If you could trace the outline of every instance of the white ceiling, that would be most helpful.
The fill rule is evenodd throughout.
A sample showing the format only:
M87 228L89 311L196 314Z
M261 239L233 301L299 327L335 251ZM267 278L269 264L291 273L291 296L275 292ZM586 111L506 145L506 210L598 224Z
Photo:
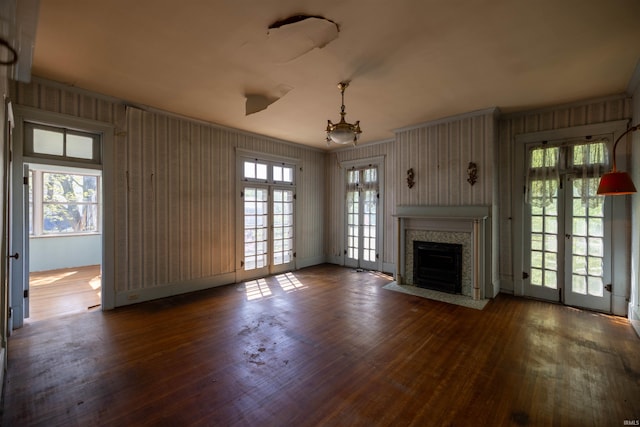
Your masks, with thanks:
M348 122L361 121L361 143L390 139L394 129L494 106L507 113L625 92L640 54L640 1L636 0L238 0L41 0L32 74L143 105L263 135L326 149L324 130L328 119L338 122L340 105L339 81L352 81L344 95ZM300 14L319 16L327 19L311 19L274 30L267 29L276 21ZM246 115L246 96L270 104L266 109ZM331 32L337 23L337 37Z

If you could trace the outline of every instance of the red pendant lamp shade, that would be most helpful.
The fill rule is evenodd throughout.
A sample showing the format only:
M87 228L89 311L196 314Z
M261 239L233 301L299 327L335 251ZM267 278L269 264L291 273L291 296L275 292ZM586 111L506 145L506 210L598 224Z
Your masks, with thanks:
M636 193L636 189L628 173L616 169L615 151L618 143L623 137L629 133L640 129L640 124L629 128L615 141L613 148L613 167L611 172L604 174L601 178L597 193L599 195L626 195Z
M636 189L628 173L620 171L611 171L611 172L604 174L601 178L597 193L600 195L624 195L636 193Z

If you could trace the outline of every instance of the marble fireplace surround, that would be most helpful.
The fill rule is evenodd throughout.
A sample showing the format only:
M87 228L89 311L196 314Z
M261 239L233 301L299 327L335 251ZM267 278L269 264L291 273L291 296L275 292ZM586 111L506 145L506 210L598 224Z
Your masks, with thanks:
M413 240L463 244L462 266L462 294L476 300L485 298L484 288L486 265L488 226L491 206L397 206L395 215L397 223L396 241L397 245L396 252L396 283L403 285L413 285Z

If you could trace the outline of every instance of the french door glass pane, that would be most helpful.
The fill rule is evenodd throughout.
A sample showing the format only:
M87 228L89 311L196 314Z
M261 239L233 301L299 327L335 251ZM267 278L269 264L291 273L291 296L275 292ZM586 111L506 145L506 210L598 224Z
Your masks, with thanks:
M364 192L363 233L363 259L366 261L375 261L376 253L376 213L377 191L373 191L369 190Z
M357 259L359 250L359 205L360 203L358 191L351 191L347 193L347 257L353 259Z
M582 186L582 179L575 179L573 187L573 204L574 210L573 214L572 245L572 271L571 290L575 293L602 297L604 293L604 198L596 196L589 199L585 204L579 190ZM599 178L585 178L591 181L597 181Z
M531 263L531 285L553 289L557 289L558 285L558 243L557 239L558 225L558 196L556 191L548 205L544 206L531 205L531 251L530 255Z
M251 270L267 266L268 212L268 190L260 188L245 188L244 195L244 205L245 241L244 250L245 270Z
M293 253L293 207L294 195L292 190L288 190L274 189L273 194L273 249L274 265L286 264L292 261Z

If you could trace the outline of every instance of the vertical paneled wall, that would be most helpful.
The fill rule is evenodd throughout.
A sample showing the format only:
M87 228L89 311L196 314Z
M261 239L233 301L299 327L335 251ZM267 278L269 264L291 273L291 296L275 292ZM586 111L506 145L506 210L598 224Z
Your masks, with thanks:
M237 148L298 159L297 199L298 227L304 237L297 240L297 259L300 264L307 265L323 262L324 204L325 152L165 114L137 109L108 98L45 81L35 81L30 84L15 84L13 93L16 104L113 124L116 130L114 151L115 203L115 269L114 276L116 291L120 293L173 286L171 293L179 293L181 284L214 282L217 276L230 277L239 264L236 259L236 189L235 152Z
M623 95L613 97L529 112L501 116L499 123L498 176L499 209L500 213L499 224L500 248L499 267L501 283L504 290L513 290L513 250L514 233L512 221L514 203L522 203L521 192L513 188L513 178L522 172L523 159L516 159L514 155L515 151L515 136L519 134L542 131L562 129L578 126L602 123L624 119L631 117L631 100Z
M380 256L384 264L394 264L394 217L396 202L395 190L396 181L401 178L397 174L395 158L396 154L394 141L362 145L357 147L334 151L326 155L326 168L327 172L326 189L326 212L325 251L330 262L342 264L345 246L345 206L344 202L346 183L345 169L340 166L341 162L384 157L384 166L383 201L382 212L384 223L383 247Z
M494 166L493 162L496 137L496 110L488 110L410 129L398 131L396 135L397 151L397 169L399 173L395 189L398 205L460 206L477 205L491 205L493 200ZM472 186L468 181L467 167L471 161L477 165L478 181ZM415 171L415 185L410 189L406 184L406 173L411 168Z

